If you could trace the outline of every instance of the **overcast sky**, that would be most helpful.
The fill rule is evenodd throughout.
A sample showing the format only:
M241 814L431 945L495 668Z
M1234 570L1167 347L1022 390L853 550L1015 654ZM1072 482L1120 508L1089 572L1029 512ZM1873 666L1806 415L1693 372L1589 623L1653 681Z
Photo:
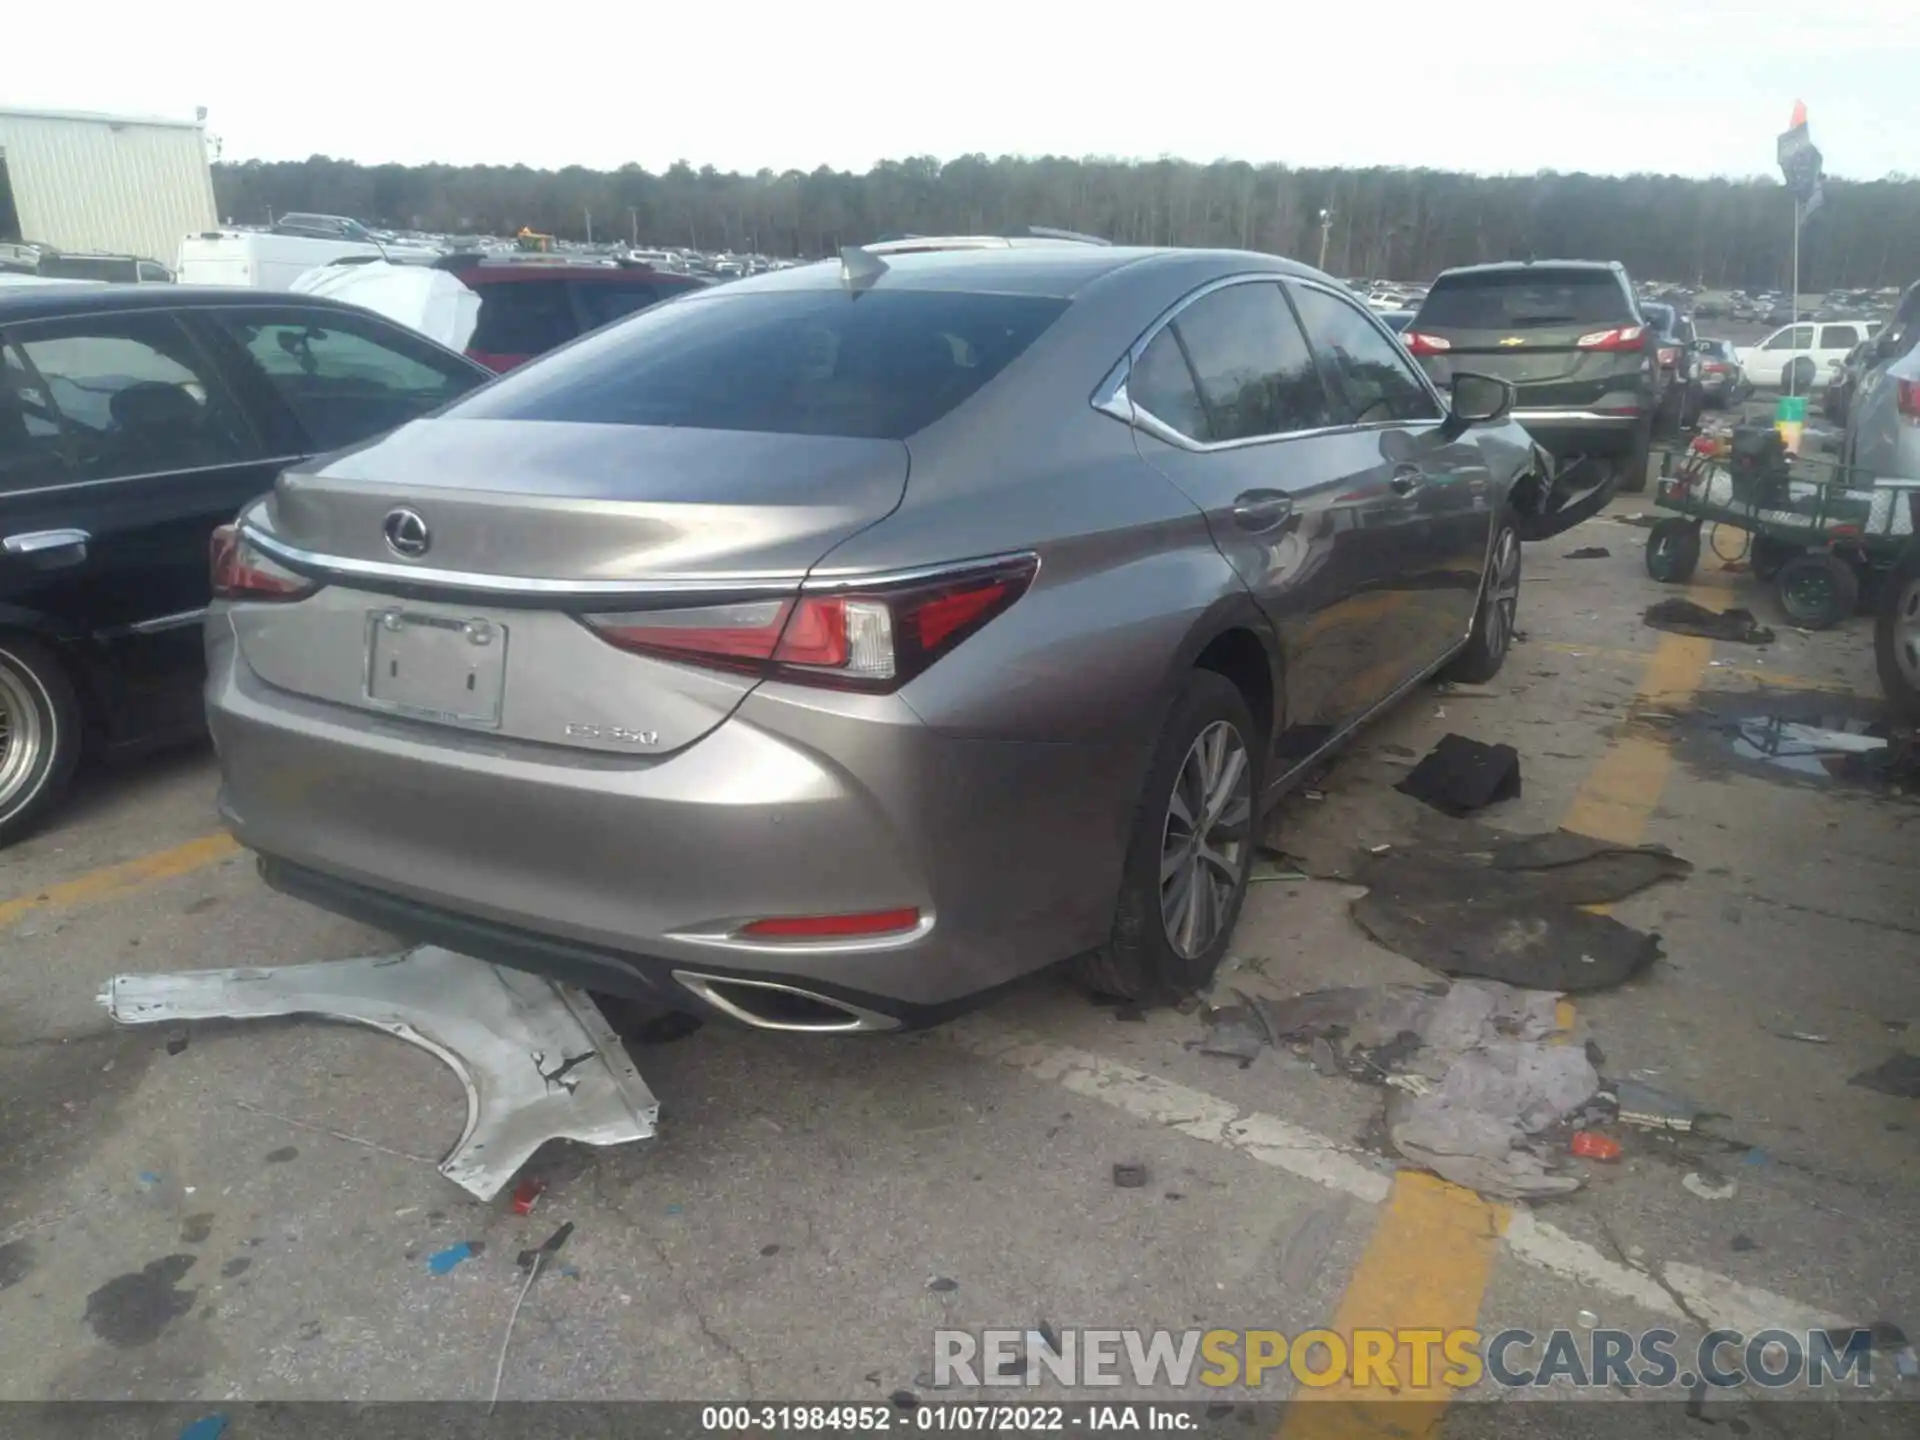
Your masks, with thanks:
M636 3L273 7L256 0L199 0L158 23L150 2L95 0L80 23L60 4L22 4L5 20L2 104L186 117L203 104L227 158L294 159L318 152L363 161L665 167L679 158L724 169L868 168L876 159L977 152L1282 161L1294 165L1402 165L1494 172L1774 173L1774 139L1802 98L1830 174L1863 178L1920 170L1920 23L1911 0L1396 0L1303 8L1303 0L1107 0L1103 5L1049 0Z

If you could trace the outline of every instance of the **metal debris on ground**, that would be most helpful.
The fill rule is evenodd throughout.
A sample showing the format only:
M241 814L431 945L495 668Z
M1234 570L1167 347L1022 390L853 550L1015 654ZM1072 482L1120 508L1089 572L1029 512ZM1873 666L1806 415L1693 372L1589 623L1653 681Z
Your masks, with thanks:
M1689 1172L1681 1179L1683 1188L1700 1198L1712 1201L1730 1199L1737 1191L1737 1181L1705 1176L1699 1172Z
M1693 1131L1704 1112L1694 1102L1639 1081L1630 1079L1617 1082L1613 1087L1619 1122L1642 1129L1684 1133Z
M1781 1038L1805 1043L1818 1044L1830 1044L1832 1039L1828 1036L1809 1032L1789 1031L1773 1031L1774 1036Z
M1600 546L1580 547L1567 553L1562 557L1571 560L1609 558L1611 553L1608 548Z
M1853 1076L1848 1083L1853 1086L1872 1090L1898 1098L1920 1099L1920 1057L1900 1052L1877 1066Z
M1674 633L1716 640L1762 645L1773 643L1776 637L1772 630L1758 623L1752 613L1740 607L1717 613L1686 599L1668 598L1648 607L1641 618L1648 626Z
M482 1200L491 1200L545 1141L564 1137L594 1145L618 1144L653 1136L659 1106L603 1016L584 992L531 974L502 968L431 945L393 954L300 965L116 976L98 997L115 1021L126 1024L312 1015L366 1025L416 1045L452 1067L467 1093L465 1130L439 1166L441 1173Z
M1148 1173L1146 1164L1138 1162L1116 1162L1112 1168L1112 1182L1116 1187L1131 1189L1144 1187L1147 1183Z

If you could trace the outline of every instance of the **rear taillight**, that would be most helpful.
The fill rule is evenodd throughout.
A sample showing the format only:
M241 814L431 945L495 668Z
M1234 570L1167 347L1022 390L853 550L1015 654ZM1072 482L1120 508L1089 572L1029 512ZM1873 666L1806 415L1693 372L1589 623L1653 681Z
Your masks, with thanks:
M1430 356L1450 351L1451 347L1450 341L1442 337L1410 330L1402 333L1401 340L1409 352L1416 357Z
M1898 411L1902 418L1910 422L1920 423L1920 381L1901 379L1896 381L1895 397Z
M1727 372L1729 366L1720 362L1706 362L1702 368L1704 374L1719 374Z
M1577 338L1576 347L1589 350L1608 351L1640 350L1643 346L1645 326L1627 326L1589 333Z
M1670 367L1678 364L1679 352L1676 348L1666 347L1661 347L1658 351L1658 360L1661 365Z
M210 541L211 588L215 598L257 601L292 600L304 597L318 588L317 583L276 563L257 548L237 525L229 524L216 527Z
M912 679L1020 599L1038 569L1038 557L1026 557L944 573L935 579L775 600L585 616L586 624L618 648L730 671L842 689L890 691Z

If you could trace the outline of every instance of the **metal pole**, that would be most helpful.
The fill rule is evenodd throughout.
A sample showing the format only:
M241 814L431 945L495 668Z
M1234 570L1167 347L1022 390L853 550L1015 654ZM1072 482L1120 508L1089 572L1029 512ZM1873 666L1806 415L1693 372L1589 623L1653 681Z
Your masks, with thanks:
M1796 393L1794 386L1799 350L1797 342L1799 317L1799 255L1800 233L1800 203L1796 198L1793 202L1793 217L1790 316L1790 349L1792 357L1789 363L1787 394L1792 395Z

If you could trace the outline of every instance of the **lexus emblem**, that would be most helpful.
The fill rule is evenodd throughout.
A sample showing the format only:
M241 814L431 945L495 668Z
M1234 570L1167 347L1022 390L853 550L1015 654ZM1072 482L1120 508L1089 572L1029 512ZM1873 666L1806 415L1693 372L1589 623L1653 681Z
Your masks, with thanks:
M388 547L396 554L404 558L416 559L426 554L430 547L431 539L425 520L417 511L403 506L389 512L383 521L383 533Z

